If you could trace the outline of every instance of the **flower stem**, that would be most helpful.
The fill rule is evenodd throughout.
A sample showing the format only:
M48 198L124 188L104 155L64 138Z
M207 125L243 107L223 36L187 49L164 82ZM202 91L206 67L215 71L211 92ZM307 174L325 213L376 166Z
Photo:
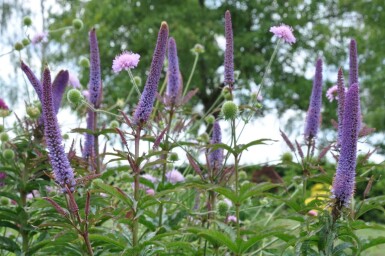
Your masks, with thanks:
M135 81L135 80L131 71L131 69L128 69L127 71L130 77L131 81L133 84L139 96L140 97L141 97L141 93L138 86Z
M235 181L235 190L236 198L239 198L239 186L238 167L238 153L234 153L234 161ZM237 201L237 203L235 203L236 217L236 221L237 237L238 241L240 238L240 225L239 221L240 211L240 205ZM234 148L236 148L236 144L237 140L236 132L235 119L232 119L231 122L231 136L233 141L232 146Z
M185 87L184 91L182 95L185 96L186 94L192 79L193 75L195 71L196 67L199 57L199 53L196 52L195 55L195 57L192 69L189 77Z
M135 248L138 244L139 221L139 220L137 216L138 212L137 205L138 207L139 195L139 177L140 173L139 166L136 166L138 167L134 169L134 198L136 205L134 209L133 228L132 233L132 237L133 241L132 242L132 246L135 251ZM134 161L135 165L137 165L139 156L139 145L140 139L141 127L139 126L136 131L135 136L135 150ZM134 254L137 255L137 253Z

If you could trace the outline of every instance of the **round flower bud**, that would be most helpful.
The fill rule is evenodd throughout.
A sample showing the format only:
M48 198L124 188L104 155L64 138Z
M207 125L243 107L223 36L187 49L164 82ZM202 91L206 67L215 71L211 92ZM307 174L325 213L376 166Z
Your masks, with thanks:
M232 101L226 101L222 106L221 113L225 120L231 120L235 119L238 113L238 108L236 104Z
M200 54L205 52L204 46L200 44L196 44L193 49L190 50L194 53L196 53Z
M24 47L22 43L21 42L17 42L16 44L15 42L14 49L17 51L21 51Z
M186 183L187 182L191 182L195 180L195 176L191 174L189 174L185 176Z
M9 140L9 136L6 132L2 132L0 135L0 140L3 142L7 142Z
M223 201L219 201L217 204L217 210L220 216L226 216L228 213L229 207L228 203L227 203Z
M248 177L246 172L244 171L240 171L238 175L240 181L241 180L247 180Z
M72 89L68 91L67 96L68 101L72 104L76 105L80 104L83 99L83 96L79 90L75 89Z
M232 96L231 89L227 86L223 88L222 91L222 95L225 99L226 100L232 100Z
M68 140L69 139L69 135L67 134L63 134L62 137L64 140Z
M98 178L96 180L95 178L92 182L92 185L96 185L99 184L104 183L102 179Z
M79 61L79 65L85 68L88 68L90 66L90 62L88 58L84 57L81 57Z
M29 26L32 25L32 19L28 16L27 16L23 18L23 23L25 26Z
M119 122L115 120L114 120L110 122L109 127L112 129L118 128L119 126Z
M125 103L124 99L121 99L121 98L117 100L116 105L118 107L122 109L125 105Z
M289 152L287 152L283 154L282 153L281 160L283 163L288 163L292 162L293 158L292 154Z
M4 130L4 126L2 125L0 125L0 132L3 132Z
M23 46L28 46L30 44L30 40L28 38L24 38L23 40L22 38L22 42Z
M72 24L73 28L77 30L81 30L83 28L83 24L82 20L78 19L74 19L72 22Z
M213 115L209 115L205 117L205 122L208 124L213 124L215 121L215 117Z
M209 142L210 138L208 134L206 133L202 133L200 136L199 134L198 141L204 142L208 143L206 142Z
M0 204L3 206L5 206L9 205L9 199L5 197L2 197L0 200Z
M3 152L3 156L6 160L10 160L14 159L15 155L14 151L10 149L5 149Z
M173 162L180 160L179 159L178 154L174 152L172 152L169 157L169 160Z
M141 77L137 76L136 77L135 75L134 80L137 86L141 86L142 82L142 81Z
M40 117L41 113L38 107L34 106L30 106L26 108L26 111L28 115L31 119L36 119Z

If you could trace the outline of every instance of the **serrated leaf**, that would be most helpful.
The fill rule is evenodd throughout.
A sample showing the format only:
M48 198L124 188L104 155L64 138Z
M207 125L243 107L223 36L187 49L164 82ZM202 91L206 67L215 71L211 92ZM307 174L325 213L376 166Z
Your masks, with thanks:
M267 141L276 142L276 140L266 139L257 139L259 140L255 140L243 145L239 145L234 151L239 154L243 152L245 150L252 146L259 145L267 144L265 142Z
M123 243L123 242L113 238L108 237L105 235L94 234L90 234L89 237L90 241L96 241L103 242L108 244L113 245L123 250L127 245L127 243Z
M240 191L239 199L238 199L240 203L252 196L254 196L262 193L273 188L280 186L280 184L266 183L261 183L257 184L251 183L252 186L248 186L244 189L242 189L245 186L242 186Z
M340 253L342 253L345 249L353 247L353 245L351 243L345 242L343 243L342 243L336 246L333 250L332 256L333 255L340 255Z
M2 236L0 236L0 249L1 249L18 254L21 252L20 248L17 243L12 240L12 239Z
M120 191L116 188L106 184L99 182L94 184L105 192L110 195L118 199L119 199L131 207L132 207L133 203L132 199L127 195L124 192Z
M368 239L366 242L362 242L362 246L361 251L364 251L374 246L376 246L381 244L385 244L385 237L381 236L382 237L372 238Z
M234 155L236 154L236 151L234 149L227 145L223 143L219 143L217 144L211 144L207 145L207 148L210 148L212 152L213 151L216 150L220 148L225 149L230 153Z
M189 231L205 238L212 243L216 243L226 247L230 250L235 253L237 253L238 249L237 245L231 239L228 235L220 231L196 228L188 228L190 229L186 229Z
M238 203L238 197L237 197L235 192L228 188L222 187L215 187L211 190L213 190L229 199L230 200L235 204L236 203Z

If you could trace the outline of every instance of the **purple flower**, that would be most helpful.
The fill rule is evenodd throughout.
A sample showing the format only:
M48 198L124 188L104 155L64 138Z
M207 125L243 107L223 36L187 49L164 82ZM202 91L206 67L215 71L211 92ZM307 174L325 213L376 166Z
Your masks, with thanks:
M176 42L175 42L174 38L170 38L168 44L168 60L169 64L168 69L168 78L167 95L169 103L173 105L176 103L176 100L180 92L181 87L181 83L179 67L178 59Z
M223 148L219 148L217 149L212 151L208 156L211 169L215 169L217 170L221 168L223 160ZM212 135L211 144L217 144L222 143L222 137L221 128L218 121L215 121L213 125Z
M3 99L0 98L0 110L9 110L9 108L6 104Z
M95 138L93 134L87 133L85 135L85 140L83 150L83 158L86 159L90 159L88 158L94 159L95 157L95 153L94 146ZM87 121L86 119L87 127L85 127L93 132L95 129L95 112L90 109L88 109L87 114Z
M158 34L158 37L152 60L151 66L144 90L142 94L134 115L133 119L133 123L139 126L143 126L148 120L152 111L159 82L165 56L168 37L168 26L166 22L162 22L161 27Z
M69 85L70 85L74 88L80 89L81 87L80 81L79 81L78 77L71 72L70 71L68 81Z
M344 109L344 114L342 130L342 134L341 149L336 174L334 178L332 189L333 198L335 198L338 206L348 206L352 197L354 192L355 182L356 156L358 135L360 123L360 109L359 88L358 84L353 84L348 90L345 100Z
M118 73L122 71L122 70L126 70L134 68L137 66L140 58L140 55L135 53L125 51L121 54L115 57L115 58L113 61L113 63L112 68L115 73Z
M95 108L98 108L100 104L101 97L102 83L101 76L100 61L98 44L95 27L89 32L90 54L90 72L89 89L90 95L89 99L92 104L93 104Z
M7 176L6 173L2 172L0 172L0 187L4 186L5 184L5 182L4 181Z
M21 62L21 68L34 88L37 94L40 101L42 102L42 86L40 81L35 75L29 67L22 61Z
M357 51L357 45L355 40L353 38L350 43L349 60L349 87L353 85L351 84L358 83L358 70Z
M48 38L48 32L38 32L40 33L36 33L33 37L32 36L31 43L35 45L41 42L47 42Z
M65 71L61 70L57 75L54 80L52 84L53 101L54 105L55 114L57 114L59 110L61 104L62 98L64 94L68 81L69 77L69 75L68 71Z
M185 179L183 175L177 170L173 170L168 172L165 174L165 176L168 182L172 183L173 184L179 183L180 182L184 182Z
M157 178L153 176L150 174L144 174L142 175L141 176L141 177L153 183L157 183L158 182Z
M338 90L338 86L336 85L335 85L331 87L327 90L326 95L326 96L331 103L334 99L337 99Z
M311 95L309 107L307 114L305 130L305 139L310 140L316 137L318 131L320 120L320 112L322 104L322 60L318 58L316 65L315 76L313 82L312 94Z
M224 84L229 86L232 87L234 83L234 64L233 57L234 59L233 52L233 34L231 16L230 12L227 10L225 14L225 33L226 45L225 49L224 68L225 68L224 73Z
M296 41L296 39L293 34L293 30L292 27L289 26L284 24L279 25L281 26L272 26L269 31L279 38L283 39L286 42L290 44L295 43Z
M234 223L238 222L237 221L237 220L236 216L232 215L229 215L226 220L227 223L233 222Z
M344 113L344 106L345 102L346 88L344 84L344 80L342 68L341 67L338 71L337 85L338 91L337 89L338 95L338 132L337 145L339 148L342 138L342 132Z
M74 174L64 150L62 143L62 139L54 107L50 72L48 68L45 68L43 75L42 98L42 108L45 126L44 127L46 141L49 152L48 154L50 161L54 174L56 182L62 187L68 186L72 191L76 183L74 179Z

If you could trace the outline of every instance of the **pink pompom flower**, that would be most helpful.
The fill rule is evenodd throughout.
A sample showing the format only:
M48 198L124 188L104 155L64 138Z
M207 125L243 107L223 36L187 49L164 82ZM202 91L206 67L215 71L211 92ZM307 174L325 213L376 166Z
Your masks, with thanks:
M237 221L237 217L233 215L229 215L226 220L227 220L227 223L233 222L236 223Z
M166 173L166 177L167 181L173 184L175 184L179 182L184 182L185 178L184 178L183 174L182 174L177 170L174 170L170 171Z
M279 38L283 39L286 42L290 44L295 43L296 41L296 39L293 34L293 28L287 25L283 24L279 25L281 26L272 26L269 31Z
M39 32L37 33L32 37L31 42L34 46L35 45L41 42L47 42L48 38L48 32Z
M122 71L122 70L126 70L134 68L137 66L140 58L140 55L135 53L125 51L121 54L115 57L115 58L113 61L113 63L112 68L115 73L118 73Z

